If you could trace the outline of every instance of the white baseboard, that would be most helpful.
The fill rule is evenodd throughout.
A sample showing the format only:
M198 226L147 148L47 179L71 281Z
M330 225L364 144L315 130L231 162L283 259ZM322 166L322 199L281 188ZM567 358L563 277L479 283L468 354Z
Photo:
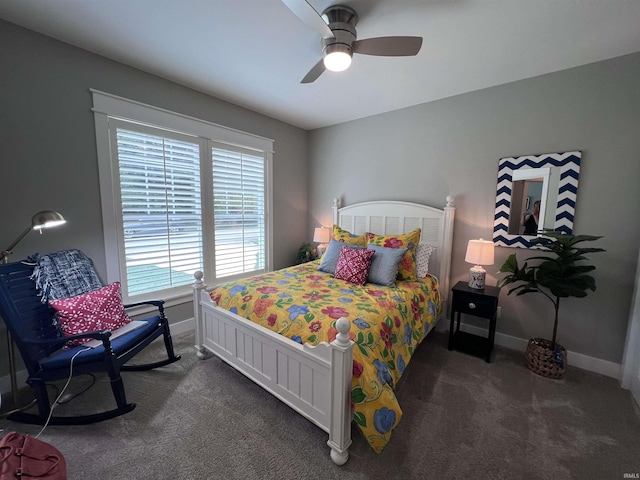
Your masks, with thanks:
M170 324L171 335L176 335L189 332L193 332L195 329L195 320L193 317L188 319L173 323Z
M176 335L188 332L193 332L195 328L195 321L193 317L182 321L170 324L171 335ZM0 377L0 391L3 394L11 391L11 386L10 377L8 374ZM20 388L25 385L28 374L26 370L23 369L16 372L16 378L18 387Z
M575 367L614 378L620 380L621 365L616 363L600 359L575 352L567 351L568 364ZM495 344L507 348L523 352L525 351L529 340L496 332L495 339ZM488 330L475 326L461 323L460 329L466 332L486 337L488 334Z

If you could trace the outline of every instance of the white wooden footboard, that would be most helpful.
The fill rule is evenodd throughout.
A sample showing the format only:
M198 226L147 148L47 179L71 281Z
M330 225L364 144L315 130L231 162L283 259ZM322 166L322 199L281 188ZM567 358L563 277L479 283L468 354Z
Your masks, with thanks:
M350 405L351 394L352 358L353 343L349 338L350 321L342 317L335 323L339 333L332 344L322 343L317 346L302 345L217 306L211 299L203 281L203 272L196 272L194 287L194 309L196 328L196 347L199 358L205 358L207 350L217 356L324 430L329 433L328 445L331 449L331 459L340 466L348 460L348 449L351 443L351 423L352 417Z

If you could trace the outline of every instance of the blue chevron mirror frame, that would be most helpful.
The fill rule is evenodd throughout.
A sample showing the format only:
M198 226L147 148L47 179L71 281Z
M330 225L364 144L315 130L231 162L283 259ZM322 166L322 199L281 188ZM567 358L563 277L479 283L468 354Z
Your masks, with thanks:
M538 203L539 207L538 219L533 226L538 231L545 229L554 229L568 234L572 233L580 168L581 152L577 151L501 158L499 162L493 239L496 246L528 248L537 248L532 242L536 235L525 235L524 230L531 221L529 217L533 211L534 203Z

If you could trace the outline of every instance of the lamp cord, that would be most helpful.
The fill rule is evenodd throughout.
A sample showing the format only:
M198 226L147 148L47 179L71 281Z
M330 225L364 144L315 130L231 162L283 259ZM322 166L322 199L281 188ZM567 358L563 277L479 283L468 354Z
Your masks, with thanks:
M44 431L47 427L52 417L54 408L58 405L58 402L63 395L69 384L72 378L73 372L73 363L75 359L79 354L92 349L92 348L86 348L75 353L71 359L70 364L70 371L69 376L66 383L54 402L53 403L50 409L50 412L47 420L38 434L34 438L38 438Z

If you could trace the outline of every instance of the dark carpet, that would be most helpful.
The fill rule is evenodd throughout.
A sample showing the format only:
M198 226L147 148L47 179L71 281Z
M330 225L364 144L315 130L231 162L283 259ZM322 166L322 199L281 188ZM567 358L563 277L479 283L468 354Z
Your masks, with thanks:
M491 365L478 358L446 350L446 334L433 331L418 349L396 390L404 415L384 452L376 456L355 427L349 462L340 468L329 459L328 435L215 357L197 360L191 334L174 337L176 351L184 357L177 363L149 372L123 372L129 402L138 404L133 413L90 426L49 426L39 438L57 447L67 458L69 479L511 479L620 479L640 473L640 412L629 392L621 389L617 380L571 367L563 380L549 380L531 373L524 365L521 353L497 347ZM112 409L113 399L106 377L101 376L86 392L56 408L56 414L91 411L95 406ZM41 428L0 420L4 433L14 430L35 436ZM70 395L82 391L91 379L78 376L67 389ZM139 358L159 357L164 347L161 342L154 343Z

